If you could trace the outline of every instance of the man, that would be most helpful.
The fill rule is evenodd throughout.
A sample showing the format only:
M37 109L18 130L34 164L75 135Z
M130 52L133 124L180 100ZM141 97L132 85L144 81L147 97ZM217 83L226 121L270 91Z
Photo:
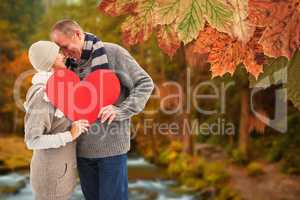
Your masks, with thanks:
M71 20L61 20L54 25L51 31L51 39L60 46L63 53L68 57L72 57L79 66L74 70L82 80L88 73L98 69L110 69L116 72L121 84L121 94L116 104L107 106L101 109L99 113L99 121L91 125L88 133L81 136L78 141L77 148L77 156L79 175L84 196L88 200L128 200L127 155L130 148L130 118L134 115L142 111L154 88L153 81L149 76L139 65L127 50L116 44L104 42L103 43L93 34L84 32L80 26L75 22Z

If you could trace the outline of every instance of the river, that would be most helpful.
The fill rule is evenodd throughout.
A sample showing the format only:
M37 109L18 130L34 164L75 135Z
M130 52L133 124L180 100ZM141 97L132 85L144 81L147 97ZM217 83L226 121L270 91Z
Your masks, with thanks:
M165 175L165 171L146 161L140 157L130 157L127 164L128 166L129 188L129 199L132 200L193 200L197 198L191 194L185 194L177 192L176 187L176 181L166 179ZM31 190L29 183L28 172L21 171L23 172L12 173L4 175L0 175L0 187L6 184L9 186L13 183L19 182L24 183L19 187L18 191L13 194L7 194L5 195L0 193L0 200L32 200L33 198ZM84 200L79 183L74 193L71 200Z

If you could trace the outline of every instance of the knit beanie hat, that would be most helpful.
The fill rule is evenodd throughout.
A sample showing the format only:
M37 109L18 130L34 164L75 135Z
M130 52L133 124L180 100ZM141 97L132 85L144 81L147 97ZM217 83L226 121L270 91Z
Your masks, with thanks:
M29 59L34 68L38 71L50 71L51 67L52 67L59 52L59 46L53 42L47 41L38 41L31 45L31 46L28 53Z

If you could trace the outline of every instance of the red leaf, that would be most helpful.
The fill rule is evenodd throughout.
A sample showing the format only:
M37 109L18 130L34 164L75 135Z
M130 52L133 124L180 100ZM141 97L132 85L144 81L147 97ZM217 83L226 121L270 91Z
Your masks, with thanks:
M161 49L167 54L171 57L175 54L176 50L180 47L180 41L177 34L175 30L176 28L174 23L170 25L160 25L158 26L157 35L158 44Z
M299 4L299 0L249 0L249 15L250 21L254 24L258 26L266 27L266 28L259 42L263 47L265 55L272 57L287 56L285 57L291 58L300 46L300 19Z
M126 14L134 12L135 9L137 5L137 2L133 0L119 1L121 0L102 0L99 4L97 8L105 14L111 16L117 16Z

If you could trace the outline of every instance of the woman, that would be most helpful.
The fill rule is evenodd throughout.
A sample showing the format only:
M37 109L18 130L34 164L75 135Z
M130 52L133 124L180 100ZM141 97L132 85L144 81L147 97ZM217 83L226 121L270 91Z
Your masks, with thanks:
M65 67L63 55L59 53L59 48L55 43L48 41L40 41L33 44L29 50L29 59L34 68L38 71L33 77L32 82L33 84L27 93L24 105L26 111L25 120L25 141L28 148L33 150L33 155L30 167L30 180L33 192L36 200L65 200L70 199L76 184L76 147L75 140L79 135L88 130L89 125L87 120L80 120L72 123L69 119L65 117L63 113L54 107L49 101L45 92L45 84L55 68Z

